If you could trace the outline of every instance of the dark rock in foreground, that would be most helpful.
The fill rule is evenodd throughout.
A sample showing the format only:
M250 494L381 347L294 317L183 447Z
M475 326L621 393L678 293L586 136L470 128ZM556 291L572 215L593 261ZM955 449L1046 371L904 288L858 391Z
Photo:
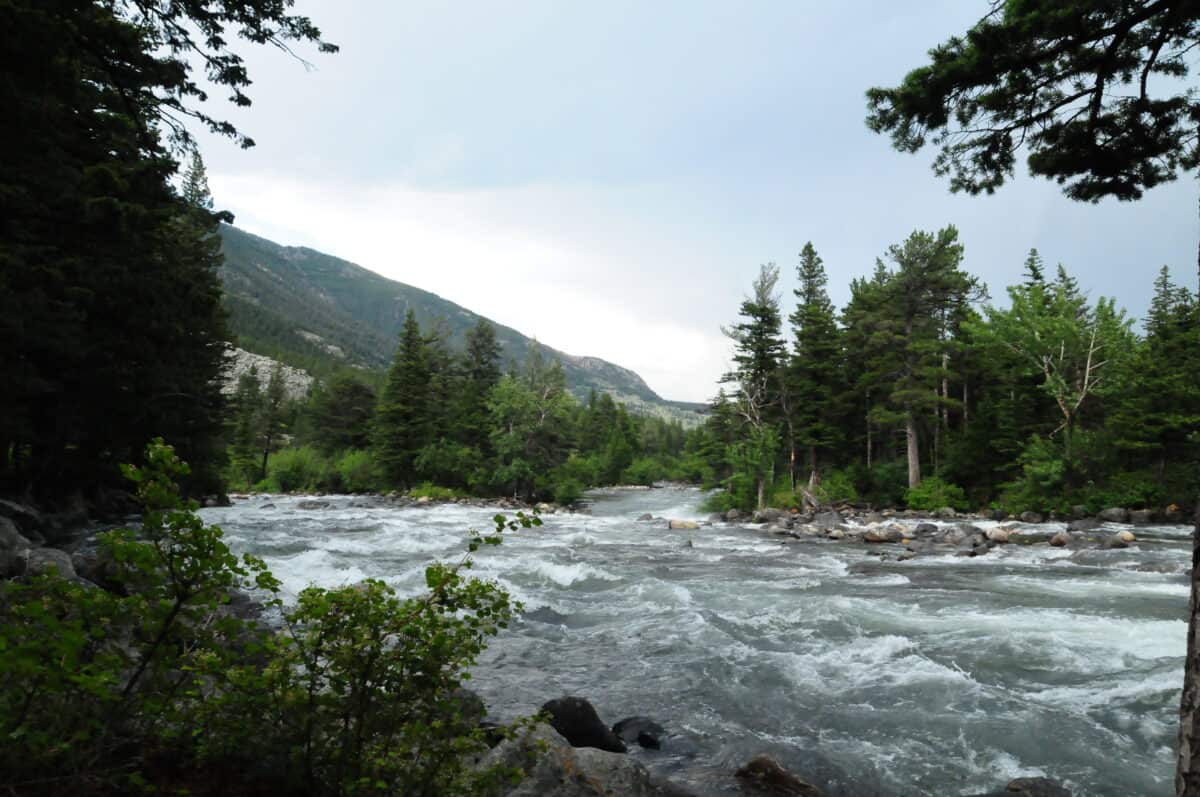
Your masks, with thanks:
M524 774L522 783L499 791L503 797L595 797L599 795L627 797L692 797L691 793L675 785L652 777L641 763L627 756L590 748L576 749L566 744L561 736L546 724L539 724L528 732L499 744L480 761L481 768L499 765L520 768Z
M736 771L736 776L750 789L750 793L772 797L825 797L823 792L786 769L771 757L760 753Z
M1071 792L1056 782L1047 778L1037 777L1033 778L1019 778L1009 782L1004 791L989 792L985 794L976 795L972 797L1073 797Z
M594 707L586 699L568 696L548 701L542 706L541 711L548 715L550 723L556 731L574 747L592 747L611 752L622 753L627 751L626 745L600 719Z

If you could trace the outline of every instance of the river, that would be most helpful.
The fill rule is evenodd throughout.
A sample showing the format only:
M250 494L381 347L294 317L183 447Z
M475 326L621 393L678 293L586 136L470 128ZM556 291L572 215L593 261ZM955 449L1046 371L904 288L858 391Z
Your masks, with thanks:
M525 616L495 640L476 668L473 685L499 719L530 713L550 698L568 694L587 697L609 724L634 713L655 718L673 735L662 751L633 751L647 766L708 796L732 793L731 772L757 752L767 752L833 796L960 795L999 789L1012 777L1044 775L1063 782L1079 795L1170 796L1186 628L1190 527L1138 527L1138 543L1125 551L1008 545L976 558L925 555L904 563L879 557L889 547L825 541L782 541L756 527L721 524L684 532L635 519L646 512L666 518L701 519L699 491L683 488L593 492L590 513L548 515L542 527L509 535L502 546L479 552L475 575L496 579L526 606ZM299 497L253 496L228 508L204 509L205 520L222 525L233 550L261 555L292 594L310 583L329 587L377 576L407 595L422 590L425 565L460 555L468 528L489 529L492 509L456 505L398 508L360 497L324 497L327 509L301 510Z

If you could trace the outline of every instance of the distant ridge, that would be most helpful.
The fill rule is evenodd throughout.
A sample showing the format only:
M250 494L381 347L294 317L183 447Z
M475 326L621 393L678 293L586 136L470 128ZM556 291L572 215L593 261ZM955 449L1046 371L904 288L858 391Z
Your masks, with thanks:
M225 224L220 231L225 259L221 273L230 325L243 349L313 371L328 370L340 363L379 371L389 365L404 317L411 307L424 329L440 322L454 346L461 346L464 335L482 316L429 292L386 278L353 263L304 247L284 246ZM704 405L662 400L636 372L599 358L570 355L547 346L493 321L505 361L521 366L534 350L562 363L569 388L583 400L592 390L608 393L634 411L679 419L689 425L697 423Z

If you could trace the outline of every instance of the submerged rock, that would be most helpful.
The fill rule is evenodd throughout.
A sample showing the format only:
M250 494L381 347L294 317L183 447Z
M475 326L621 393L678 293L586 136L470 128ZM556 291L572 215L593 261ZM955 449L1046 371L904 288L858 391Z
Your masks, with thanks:
M328 508L330 505L328 501L314 500L305 500L297 503L297 508L304 510L316 510Z
M1070 531L1089 531L1098 528L1099 524L1095 519L1087 518L1071 520L1066 528Z
M1113 535L1102 542L1101 547L1105 549L1121 549L1128 548L1129 543L1123 539L1120 535Z
M574 747L592 747L611 752L624 753L627 749L625 744L600 719L594 707L585 699L579 697L567 696L546 702L541 708L542 712L548 715L551 725Z
M654 520L654 516L650 513L644 513L637 518L638 522L643 522L650 521Z
M662 740L667 736L664 728L652 719L640 715L619 720L612 728L613 733L626 743L635 743L644 748L651 749L660 749L662 745Z
M824 793L785 768L769 755L761 754L752 759L736 771L736 777L740 780L756 794L774 797L825 797Z
M1067 546L1073 542L1074 538L1068 531L1061 531L1054 534L1049 540L1049 544L1054 547L1063 547Z

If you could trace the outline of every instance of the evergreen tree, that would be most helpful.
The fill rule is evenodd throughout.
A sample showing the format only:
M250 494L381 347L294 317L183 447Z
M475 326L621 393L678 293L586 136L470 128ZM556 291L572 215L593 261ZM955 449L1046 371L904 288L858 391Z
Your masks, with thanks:
M490 453L488 403L488 396L501 377L500 363L501 349L495 335L495 330L491 323L481 318L466 334L465 347L461 358L460 369L463 378L457 387L456 408L456 439L462 444L476 449L485 454Z
M184 174L181 190L183 200L195 208L211 211L213 207L213 202L207 179L207 173L201 156L198 149L193 149L191 160L187 169Z
M733 477L753 484L754 505L759 508L765 507L767 487L773 482L779 437L777 426L780 418L782 377L781 370L786 351L781 335L781 319L777 297L774 292L779 276L778 267L773 264L764 264L752 287L752 295L743 301L740 308L740 321L724 331L735 343L733 358L734 369L723 380L735 384L734 404L735 411L744 430L732 454Z
M309 412L314 442L319 449L328 454L353 449L366 449L370 444L371 421L376 409L377 398L374 390L354 375L343 372L333 377L325 387L314 394Z
M790 317L793 334L793 351L787 367L786 392L790 406L787 416L790 433L790 456L793 490L795 486L796 445L806 448L810 491L819 480L819 455L833 447L840 437L838 426L838 402L841 392L841 343L833 308L826 289L827 278L822 261L809 241L802 250L798 267L799 287L795 292L799 304Z
M952 348L949 344L951 321L964 313L969 304L982 296L982 290L974 278L959 270L963 252L956 228L949 226L935 234L916 230L902 245L892 245L887 253L898 268L888 284L889 300L894 302L899 316L901 335L899 377L891 389L889 400L904 419L909 488L914 488L921 480L921 419L955 402L937 389L944 383L947 373L947 359Z
M432 441L430 394L431 373L426 341L416 320L415 314L410 308L401 331L398 345L381 398L374 425L373 436L377 458L390 484L406 487L412 484L416 476L415 460L421 449Z
M493 426L491 437L497 460L495 475L497 486L514 495L530 499L538 494L538 476L544 476L567 459L573 400L566 391L564 374L560 362L554 361L547 366L536 349L531 354L522 373L504 375L492 392L489 403Z

